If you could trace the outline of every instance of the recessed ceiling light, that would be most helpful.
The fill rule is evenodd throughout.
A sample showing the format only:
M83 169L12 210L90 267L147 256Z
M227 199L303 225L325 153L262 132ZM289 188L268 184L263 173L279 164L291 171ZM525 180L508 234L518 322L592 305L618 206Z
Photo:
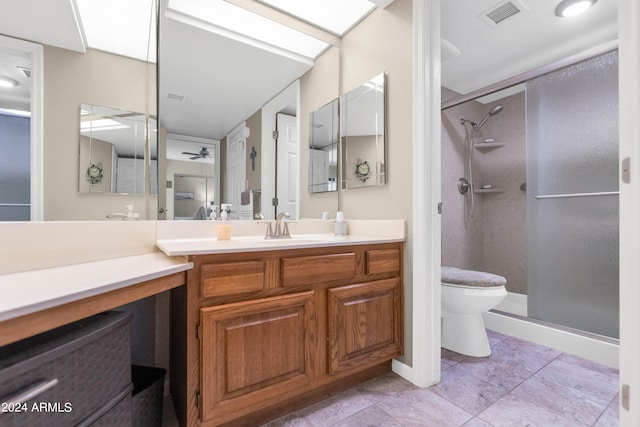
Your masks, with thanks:
M18 86L18 82L12 79L5 77L0 77L0 87L3 87L8 88Z
M555 10L556 16L561 17L569 17L577 15L582 13L588 9L595 4L598 0L562 0L558 5Z

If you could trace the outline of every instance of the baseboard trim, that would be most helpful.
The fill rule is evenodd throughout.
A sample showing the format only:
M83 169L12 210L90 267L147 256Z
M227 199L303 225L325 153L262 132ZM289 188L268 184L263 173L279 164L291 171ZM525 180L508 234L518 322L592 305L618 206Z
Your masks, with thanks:
M585 334L570 330L557 328L532 319L510 314L491 311L483 314L484 321L487 328L504 334L549 347L615 368L619 368L619 340L597 336L593 334Z

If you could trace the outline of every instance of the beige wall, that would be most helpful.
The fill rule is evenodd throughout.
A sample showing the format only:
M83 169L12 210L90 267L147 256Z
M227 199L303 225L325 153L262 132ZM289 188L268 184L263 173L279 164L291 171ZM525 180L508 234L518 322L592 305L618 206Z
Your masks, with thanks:
M114 196L78 194L79 140L79 108L82 103L156 114L156 66L152 64L90 49L84 54L45 45L44 54L44 189L44 220L104 220L106 214L114 212L125 212L124 205L133 204L143 219L156 219L156 196Z
M411 365L412 273L413 264L412 243L412 208L413 94L413 42L412 0L397 0L385 9L377 9L343 37L340 50L330 50L317 60L314 69L301 78L301 147L305 147L309 112L338 97L334 90L337 78L339 82L339 93L345 93L382 72L386 73L386 109L387 185L327 193L309 194L307 170L308 161L308 150L301 149L301 177L301 217L319 217L322 211L331 211L333 217L338 204L347 219L405 219L407 226L407 242L405 246L404 266L405 292L404 304L405 318L405 362ZM339 61L339 78L331 64Z
M257 110L251 117L247 118L245 124L250 130L250 135L246 141L246 159L245 163L246 167L246 179L248 182L248 189L251 190L261 189L261 145L262 117L261 110ZM255 168L252 170L252 161L250 157L253 146L257 153L255 160Z
M308 193L309 177L308 173L309 157L308 143L309 127L309 117L310 113L339 97L339 73L340 51L337 47L331 47L324 54L317 58L312 69L300 78L300 129L299 133L300 137L299 154L300 162L299 175L300 185L299 189L300 197L299 210L300 218L321 218L324 211L328 211L333 219L335 214L338 209L338 192Z

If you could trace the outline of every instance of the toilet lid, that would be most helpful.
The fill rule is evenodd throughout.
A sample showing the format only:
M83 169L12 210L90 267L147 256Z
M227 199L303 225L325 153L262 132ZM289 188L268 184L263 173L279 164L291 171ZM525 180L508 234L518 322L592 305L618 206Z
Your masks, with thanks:
M506 279L501 276L489 273L471 270L465 270L452 267L441 267L441 282L447 284L477 287L497 287L506 285Z

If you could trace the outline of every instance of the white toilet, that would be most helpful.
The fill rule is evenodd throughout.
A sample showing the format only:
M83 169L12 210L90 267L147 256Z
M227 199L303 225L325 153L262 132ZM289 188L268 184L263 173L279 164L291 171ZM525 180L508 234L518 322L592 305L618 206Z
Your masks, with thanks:
M482 314L498 305L507 295L505 277L483 272L447 267L442 267L441 272L442 328L442 347L464 355L479 357L485 357L490 355L491 351L486 332Z

